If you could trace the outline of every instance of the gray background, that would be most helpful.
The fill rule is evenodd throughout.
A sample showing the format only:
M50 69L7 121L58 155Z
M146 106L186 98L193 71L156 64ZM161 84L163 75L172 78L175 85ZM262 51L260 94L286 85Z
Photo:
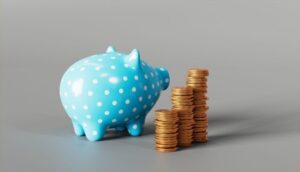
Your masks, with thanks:
M300 4L298 0L231 0L165 1L158 0L144 1L99 0L95 1L71 0L1 0L0 21L1 26L0 75L0 171L6 172L29 171L174 171L232 171L300 171L300 84L299 80L300 68ZM63 110L58 97L58 87L60 78L68 66L83 57L104 51L108 45L112 45L122 52L129 52L134 48L139 48L143 59L154 66L165 66L171 71L171 87L184 84L187 69L191 67L206 67L210 69L209 86L209 142L205 144L196 144L192 147L173 153L159 153L154 150L153 111L148 114L144 135L139 138L130 137L125 134L117 135L109 133L102 142L89 142L83 137L75 136L69 119ZM170 108L170 90L166 90L154 108Z

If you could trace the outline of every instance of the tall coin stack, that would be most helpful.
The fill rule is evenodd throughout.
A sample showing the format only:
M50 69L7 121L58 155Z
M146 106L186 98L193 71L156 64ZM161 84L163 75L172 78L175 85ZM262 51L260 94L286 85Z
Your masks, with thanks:
M207 135L208 121L207 113L208 109L207 102L208 98L206 94L207 94L207 78L209 74L208 69L194 68L188 71L187 82L187 86L189 86L193 88L194 105L194 118L195 122L194 129L193 138L195 142L206 142L208 139Z
M178 146L186 147L191 146L191 145L193 141L193 127L194 123L193 110L193 89L190 87L174 87L172 90L172 95L171 99L173 108L177 111L179 119L178 142Z
M156 134L155 138L156 142L156 149L161 152L172 152L177 150L178 140L177 142L178 132L178 121L179 119L176 111L174 110L160 109L155 111L156 116L155 125L155 130Z

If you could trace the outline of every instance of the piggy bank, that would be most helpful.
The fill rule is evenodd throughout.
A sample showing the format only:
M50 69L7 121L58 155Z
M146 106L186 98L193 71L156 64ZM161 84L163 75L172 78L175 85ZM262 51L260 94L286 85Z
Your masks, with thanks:
M145 62L141 60L139 51L135 49L129 54L123 54L118 52L112 47L108 47L105 53L93 55L80 60L69 67L62 77L60 85L60 95L61 101L66 112L70 118L76 135L81 136L85 135L89 141L94 141L101 140L108 128L113 128L118 131L122 131L127 130L131 136L138 136L142 133L145 120L147 114L155 104L159 97L162 90L168 89L170 79L167 69L158 67L152 67Z

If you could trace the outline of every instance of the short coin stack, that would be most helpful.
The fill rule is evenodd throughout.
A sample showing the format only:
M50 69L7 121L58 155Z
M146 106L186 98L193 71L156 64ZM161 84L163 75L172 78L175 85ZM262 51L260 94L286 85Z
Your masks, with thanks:
M178 140L178 146L186 147L191 146L193 139L193 127L194 123L193 110L193 89L190 87L174 87L172 90L172 95L171 99L173 108L174 109L178 112L179 121Z
M193 88L194 105L194 118L195 122L194 129L193 138L195 142L206 142L208 139L207 135L208 121L207 113L208 109L207 103L208 97L206 96L207 92L207 78L209 74L208 69L194 68L188 71L187 82L187 86L189 86Z
M160 109L155 111L156 117L155 124L156 128L155 130L156 134L155 138L156 142L156 149L161 152L172 152L177 150L178 140L177 142L178 132L178 121L179 119L176 111L174 110Z

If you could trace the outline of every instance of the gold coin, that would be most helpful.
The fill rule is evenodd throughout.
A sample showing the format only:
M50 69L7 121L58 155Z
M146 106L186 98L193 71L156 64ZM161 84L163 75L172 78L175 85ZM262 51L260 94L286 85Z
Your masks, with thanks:
M170 117L166 116L157 116L156 119L157 122L168 123L175 123L179 120L178 116L174 117L172 116Z
M156 116L168 116L166 115L171 116L177 116L177 112L173 110L161 109L159 109L155 111Z
M196 88L196 91L198 87L199 88L207 89L208 87L207 83L192 83L188 82L187 84L186 82L187 86L188 86L194 89L193 90L193 92Z
M192 145L192 141L190 141L186 142L178 143L178 146L183 147L190 147Z
M177 143L167 144L159 144L155 143L156 147L159 148L172 148L177 147L178 141Z
M202 138L208 138L208 137L207 133L194 133L193 137L194 139L197 138L201 139Z
M203 100L208 101L210 99L204 95L202 96L194 96L196 97L192 100L194 101Z
M194 84L188 83L187 85L191 86L192 88L193 86L194 91L192 91L197 93L198 92L207 92L208 90L208 86L203 84Z
M207 81L207 77L209 76L205 76L197 75L191 76L187 75L186 79L189 80L196 80Z
M172 101L174 100L171 101L172 105L183 106L193 106L194 100L188 101Z
M175 126L156 126L156 129L160 131L177 131L177 128L179 127Z
M199 78L199 79L203 78L207 78L209 76L206 74L202 74L192 73L188 73L187 76L189 78Z
M197 129L199 128L195 129L194 130L194 134L201 132L206 132L207 130L207 128L201 129Z
M178 110L178 116L181 114L190 114L194 112L194 107L192 106L188 107L182 109L178 109L177 112Z
M190 85L188 84L195 85L208 85L208 82L204 80L197 78L199 79L194 78L196 79L188 79L186 80L186 84L187 84Z
M206 82L200 81L202 80L198 81L200 80L196 80L190 81L192 80L187 80L186 83L188 86L195 87L199 86L202 87L207 87L208 85L208 83Z
M189 73L187 75L188 78L199 78L199 79L203 78L207 78L209 76L205 74Z
M186 100L193 99L193 91L190 91L192 92L188 95L173 95L172 94L171 99L185 99Z
M184 118L193 118L194 117L194 113L192 112L182 112L184 113L180 113L178 116L178 117L180 120Z
M209 98L206 94L202 93L194 93L194 97L193 100L200 100L198 99L205 100L209 100Z
M186 128L193 127L194 126L194 122L192 123L182 123L177 127L182 128Z
M195 140L207 140L208 139L207 135L194 135L193 138Z
M156 129L155 132L157 135L162 134L173 134L178 133L178 130L173 131L165 130Z
M179 127L180 132L182 130L193 130L195 128L192 126L188 126L190 127Z
M163 126L161 127L165 126L168 127L172 126L177 127L178 123L179 122L175 121L171 123L172 122L168 122L158 121L157 120L153 123L159 126Z
M157 121L172 122L176 121L175 122L179 119L178 118L177 113L176 116L166 115L157 115L156 118Z
M160 137L177 137L178 136L178 132L174 133L170 133L164 134L166 133L160 133L155 136Z
M177 136L175 137L155 137L156 141L156 142L165 143L172 143L177 142Z
M194 126L179 126L178 135L181 135L183 133L189 133L193 131Z
M172 90L172 95L192 95L193 93L193 88L186 86L188 87L173 87Z
M195 117L197 116L193 117L199 121L207 121L208 119L208 117L207 116L201 117Z
M194 116L197 117L203 117L207 116L207 114L208 110L204 110L202 111L197 111L193 112Z
M194 133L193 138L207 138L208 137L207 132L205 133Z
M195 121L195 127L206 126L207 127L208 126L208 122L206 121Z
M156 124L156 128L160 129L164 129L169 130L176 129L178 125L160 125Z
M155 146L156 150L172 150L177 149L178 144L174 145L168 145L164 146L158 145L156 144Z
M192 139L194 140L194 142L206 143L208 140L208 138L203 138L205 137L201 138L196 138ZM180 146L179 143L178 145Z
M204 68L200 68L198 67L196 68L191 68L187 70L190 72L201 72L208 73L208 69Z
M200 93L207 93L207 91L208 87L203 87L193 86L195 87L190 86L193 88L193 93L197 93L195 94Z
M171 127L160 126L156 126L156 129L160 131L169 131L167 132L177 131L178 127L176 126L177 127L169 126Z
M194 105L194 108L199 108L208 110L210 108L206 105L204 106L202 105Z
M178 122L179 118L178 116L174 117L167 118L169 117L166 116L161 116L163 117L158 117L155 119L155 123L156 122L164 124L176 124Z
M180 143L185 142L189 142L193 140L193 134L188 134L190 135L183 135L178 137L178 143L179 143L182 142Z
M173 152L177 151L177 147L173 148L167 148L169 149L161 148L156 148L157 151L162 152Z
M177 103L179 102L174 103L176 102L172 102L173 107L174 106L178 106L176 107L180 106L178 107L182 106L186 106L193 107L194 102L186 102L182 103L184 102Z
M177 136L178 140L182 140L191 138L193 135L193 131L192 131L188 133L183 133L179 135L178 134L178 138Z
M195 114L198 113L206 113L208 110L208 106L206 105L207 106L198 107L194 107L194 109L193 109Z
M194 116L194 120L197 121L201 120L206 117L207 118L207 115L205 114L195 114ZM208 121L209 120L207 120L207 121Z
M182 129L178 131L178 136L184 136L182 135L192 134L193 133L193 129L188 129L184 130L186 129Z
M190 124L189 123L193 124L194 122L194 117L192 116L190 117L186 116L182 116L181 118L180 116L180 121L187 120L193 120L189 122L190 121L182 122L181 122L177 125L181 125L185 123L188 124L186 123Z
M184 115L192 115L194 112L194 106L188 106L190 107L185 107L181 109L178 110L178 117Z
M193 110L194 108L194 106L180 106L176 105L178 106L173 106L173 109L175 109L179 111Z
M208 75L209 73L209 71L207 69L193 68L188 70L188 74L195 74L202 75L200 74Z
M156 123L168 125L174 125L178 122L179 118L180 117L172 119L164 118L157 118L155 121Z
M183 130L179 132L178 137L178 138L182 138L189 137L193 135L193 130L191 129L187 130Z
M191 99L183 100L185 99L180 99L174 100L176 99L171 99L171 102L174 103L180 103L178 104L183 103L187 103L194 102L195 99Z
M207 85L208 84L207 79L200 78L196 78L190 79L189 78L185 81L187 85L188 84L200 84Z
M180 146L186 145L187 144L191 144L193 142L194 138L192 137L184 139L178 141L177 145Z
M178 136L178 140L182 140L189 139L193 136L193 131L189 131L191 132L186 132L179 135Z
M200 135L198 136L203 135L207 135L208 134L207 130L200 130L195 132L194 130L194 135Z
M193 102L194 100L194 98L193 97L189 98L184 98L176 97L172 97L171 100L173 102Z
M177 145L182 146L184 144L192 143L194 138L192 137L187 137L189 138L185 138L178 140L178 141Z
M201 125L206 124L207 125L208 124L208 120L204 120L202 119L200 120L194 119L196 125L203 124Z
M197 101L199 102L194 102L194 106L207 106L207 102L203 101L205 102L201 102Z
M160 126L156 126L156 131L161 132L166 132L170 133L171 132L176 132L178 128L179 127L168 128Z
M205 95L207 94L208 87L204 88L199 87L201 88L196 87L192 87L193 89L193 97L199 95L199 94L202 95L200 94Z
M195 126L197 127L204 126L208 126L208 121L195 121Z
M207 117L207 110L203 111L202 112L200 111L196 111L192 114L194 114L194 117L199 117L199 118L203 117Z
M181 118L178 125L187 124L193 124L194 122L194 118L184 119Z
M207 106L195 106L194 109L195 112L200 111L205 111L209 110L209 106L205 105Z
M193 126L196 128L205 128L203 127L207 128L208 127L208 123L207 122L205 123L200 124L198 123Z
M164 145L168 144L166 145L176 145L178 141L177 138L179 137L167 138L155 137L155 143L157 144Z

